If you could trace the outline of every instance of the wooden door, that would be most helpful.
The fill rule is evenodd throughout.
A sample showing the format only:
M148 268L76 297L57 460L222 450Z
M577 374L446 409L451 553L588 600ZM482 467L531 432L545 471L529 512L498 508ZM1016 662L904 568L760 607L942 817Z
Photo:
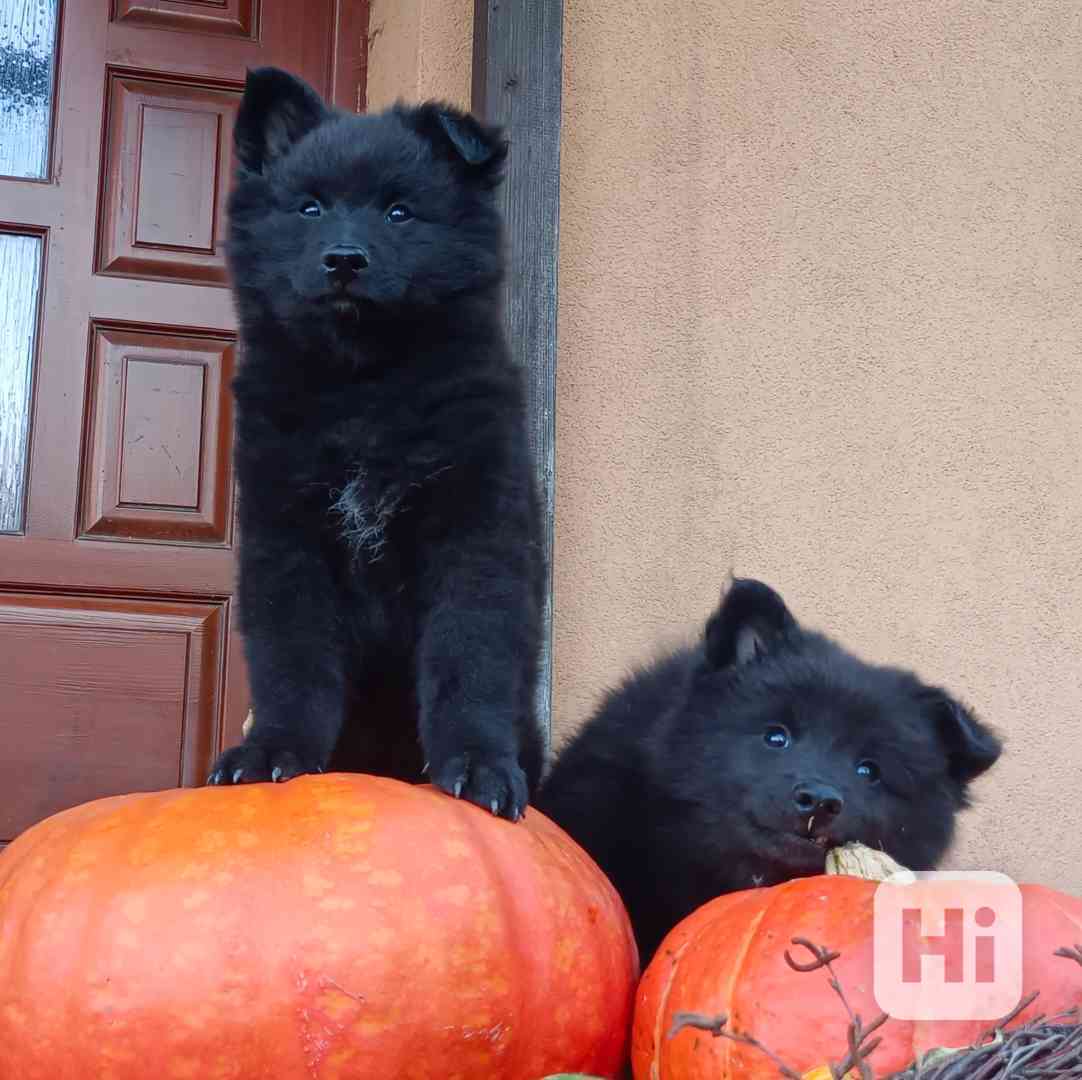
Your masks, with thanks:
M0 0L0 845L48 813L117 792L201 783L221 743L237 739L248 701L233 602L235 529L230 380L237 361L235 323L223 260L223 205L231 174L231 128L247 68L271 63L294 70L344 107L361 108L367 12L360 0Z

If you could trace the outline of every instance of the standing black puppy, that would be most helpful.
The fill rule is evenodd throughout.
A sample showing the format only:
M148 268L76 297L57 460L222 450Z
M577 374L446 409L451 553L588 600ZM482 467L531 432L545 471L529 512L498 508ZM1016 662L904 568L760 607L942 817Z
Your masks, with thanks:
M708 623L702 641L637 672L605 699L598 713L561 754L537 798L538 807L576 838L608 875L628 906L644 965L667 932L686 915L719 894L823 872L826 849L852 841L881 849L912 870L931 869L950 844L957 812L968 805L967 784L997 761L999 740L944 690L922 684L910 671L864 663L822 635L801 628L776 592L757 580L736 580Z
M431 103L362 117L332 111L305 83L278 69L250 72L234 133L238 172L229 204L229 261L242 331L243 359L235 385L237 409L236 461L240 491L240 598L256 723L242 744L225 752L214 766L212 784L285 779L334 766L378 767L385 737L366 737L364 711L398 708L435 784L511 820L520 818L542 766L542 744L534 712L544 581L539 512L525 427L524 388L504 341L501 310L502 226L493 195L507 150L499 132L450 107Z

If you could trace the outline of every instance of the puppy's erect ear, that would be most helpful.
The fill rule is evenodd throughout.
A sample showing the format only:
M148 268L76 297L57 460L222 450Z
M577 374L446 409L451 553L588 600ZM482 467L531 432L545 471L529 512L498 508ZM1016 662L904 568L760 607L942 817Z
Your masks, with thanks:
M724 596L718 609L707 623L704 636L706 658L711 667L717 669L749 663L771 652L785 635L798 625L780 596L765 583L752 579L734 579Z
M931 718L947 751L950 775L960 783L967 784L995 764L1002 751L1002 742L989 728L984 725L966 708L945 691L937 687L923 687L918 696L925 713Z
M262 67L248 72L244 91L234 128L234 144L236 156L242 168L259 174L277 158L283 156L302 137L325 121L332 114L317 93L303 81L283 70L271 67Z
M498 127L483 125L472 116L451 105L438 102L427 102L417 107L399 106L399 114L408 125L429 141L438 152L466 166L473 177L487 186L495 186L502 178L502 171L508 150L508 144Z

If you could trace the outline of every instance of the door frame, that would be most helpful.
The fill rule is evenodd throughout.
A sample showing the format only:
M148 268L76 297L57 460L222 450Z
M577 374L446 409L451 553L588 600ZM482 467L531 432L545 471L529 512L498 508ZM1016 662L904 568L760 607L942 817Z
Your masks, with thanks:
M471 107L476 116L503 126L511 143L507 175L498 195L505 220L509 260L506 287L505 321L513 358L527 370L528 422L544 516L543 546L548 569L541 668L537 703L547 740L551 741L552 639L552 558L555 505L555 423L557 342L561 115L563 51L563 0L474 0Z

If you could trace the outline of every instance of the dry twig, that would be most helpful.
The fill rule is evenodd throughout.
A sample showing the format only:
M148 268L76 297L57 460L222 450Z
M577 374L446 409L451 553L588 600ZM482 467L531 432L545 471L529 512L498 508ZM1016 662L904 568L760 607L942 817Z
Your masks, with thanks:
M887 1014L882 1013L868 1025L864 1026L861 1016L852 1009L832 965L834 960L840 958L840 953L822 948L804 938L791 938L791 943L807 949L814 957L813 961L802 963L795 961L787 949L784 956L787 963L794 971L809 972L825 968L829 974L829 984L839 997L850 1018L847 1034L848 1052L840 1063L828 1062L833 1080L842 1080L855 1067L863 1080L874 1080L874 1072L866 1060L882 1042L880 1037L870 1040L869 1036L889 1020Z

